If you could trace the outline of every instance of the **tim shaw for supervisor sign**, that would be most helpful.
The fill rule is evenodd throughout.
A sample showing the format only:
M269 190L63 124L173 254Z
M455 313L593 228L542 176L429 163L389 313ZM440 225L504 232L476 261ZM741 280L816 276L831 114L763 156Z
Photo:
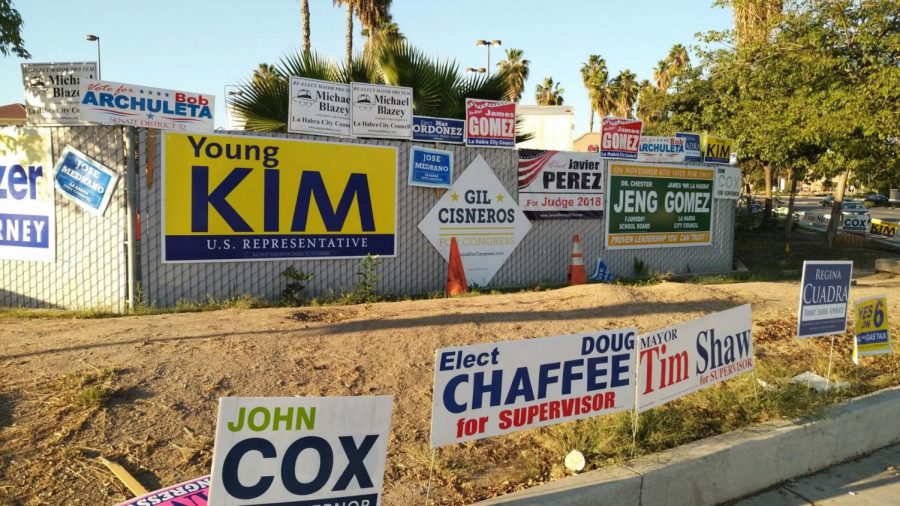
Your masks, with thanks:
M397 153L394 147L373 146L241 136L166 133L164 140L163 203L164 262L192 262L283 259L288 258L354 258L369 254L391 256L395 254L397 170Z

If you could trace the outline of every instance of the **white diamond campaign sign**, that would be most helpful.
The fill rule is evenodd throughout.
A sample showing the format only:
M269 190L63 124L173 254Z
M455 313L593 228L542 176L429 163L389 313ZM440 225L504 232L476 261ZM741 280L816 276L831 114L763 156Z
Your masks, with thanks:
M462 262L468 283L483 286L487 285L530 229L531 224L482 157L478 156L459 177L420 223L418 227L445 260L449 259L451 239L456 236Z

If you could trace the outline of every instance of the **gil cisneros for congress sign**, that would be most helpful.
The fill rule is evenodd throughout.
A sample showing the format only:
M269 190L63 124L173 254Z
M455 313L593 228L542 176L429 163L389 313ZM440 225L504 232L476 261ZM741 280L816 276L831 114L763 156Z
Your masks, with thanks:
M394 147L359 145L239 136L167 133L164 138L163 221L163 262L194 262L285 259L290 258L351 258L372 255L394 256L395 250L397 171L397 153Z
M649 165L621 162L610 162L609 171L606 247L610 249L648 248L711 245L714 169L659 165Z

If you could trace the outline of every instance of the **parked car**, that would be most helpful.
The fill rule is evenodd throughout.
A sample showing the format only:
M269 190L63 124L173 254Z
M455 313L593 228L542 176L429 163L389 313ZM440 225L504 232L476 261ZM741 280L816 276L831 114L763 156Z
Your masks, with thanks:
M846 214L859 216L863 216L870 219L870 214L866 207L861 203L857 201L851 200L846 200L842 202L841 210L842 214Z
M886 205L889 203L889 199L887 196L873 193L866 196L864 200L867 201L872 202L877 205Z
M828 195L821 199L820 203L822 207L829 207L833 206L834 200L834 199L833 195Z

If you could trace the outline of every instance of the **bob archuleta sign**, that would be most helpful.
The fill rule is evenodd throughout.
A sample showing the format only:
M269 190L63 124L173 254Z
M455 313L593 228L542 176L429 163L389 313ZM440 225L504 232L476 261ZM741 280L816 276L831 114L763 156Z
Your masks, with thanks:
M755 364L752 335L751 306L748 304L643 335L638 338L637 368L637 410L642 412L752 370Z
M436 351L432 414L431 447L435 447L499 435L516 431L634 409L634 365L636 328L584 331L578 334L443 348Z
M89 79L81 79L80 120L101 124L151 128L187 132L212 132L214 128L213 114L215 110L214 96L210 95L115 82Z

